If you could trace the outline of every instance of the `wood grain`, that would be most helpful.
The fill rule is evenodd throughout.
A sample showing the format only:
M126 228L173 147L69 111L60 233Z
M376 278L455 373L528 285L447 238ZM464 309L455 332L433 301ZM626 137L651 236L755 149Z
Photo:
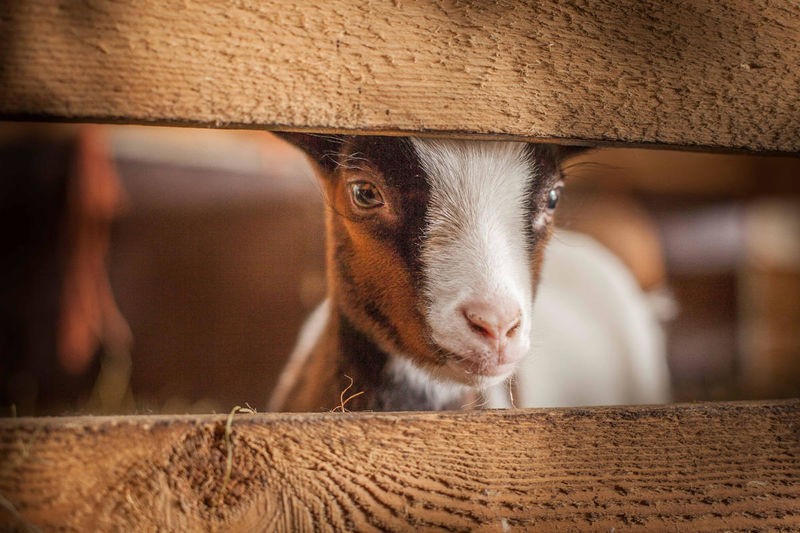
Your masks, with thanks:
M235 3L144 0L139 2L26 0L0 3L0 118L17 118L193 124L227 127L307 128L322 131L496 135L595 142L658 143L676 146L800 152L800 4L792 0L753 0L668 2L600 0L545 1L505 0L494 2L443 0L332 0L318 3L247 0Z
M231 427L232 470L226 489L222 491L226 459L225 416L8 419L0 421L0 494L7 502L0 526L13 524L12 507L23 521L46 530L294 530L327 529L369 531L401 530L554 531L559 530L648 531L798 530L800 519L800 400L763 403L732 403L647 407L433 413L267 415L236 415Z

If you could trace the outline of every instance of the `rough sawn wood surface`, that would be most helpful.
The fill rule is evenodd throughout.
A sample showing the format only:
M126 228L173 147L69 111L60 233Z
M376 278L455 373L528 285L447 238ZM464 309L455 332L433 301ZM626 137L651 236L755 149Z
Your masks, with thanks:
M377 530L649 530L653 531L796 530L800 524L800 400L777 402L618 408L400 414L236 415L232 424L232 474L223 492L227 447L224 415L1 420L0 425L0 495L6 499L0 524L13 525L15 517L44 529L89 530L309 530L317 527L364 531Z
M794 0L666 1L573 0L569 2L512 0L494 2L443 0L328 0L318 3L253 0L238 2L189 2L149 0L134 2L54 2L50 0L0 2L0 118L15 117L227 126L302 128L400 133L428 132L513 135L527 138L665 144L700 147L800 152L800 4Z

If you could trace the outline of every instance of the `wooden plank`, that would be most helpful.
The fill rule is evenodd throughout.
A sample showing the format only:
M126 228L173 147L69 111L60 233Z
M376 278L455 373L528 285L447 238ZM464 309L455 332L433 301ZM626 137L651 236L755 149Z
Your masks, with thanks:
M659 143L678 146L800 152L800 4L793 0L747 0L687 2L588 0L530 2L526 0L470 1L333 0L317 3L250 0L235 3L144 0L139 2L26 0L0 3L0 117L211 125L219 127L308 128L323 131L504 135L530 139L574 139L596 142Z
M40 528L74 530L310 530L312 526L342 530L637 530L668 531L781 530L800 529L800 400L775 402L707 404L649 407L435 413L285 414L235 415L228 440L225 416L158 416L43 419L8 419L0 421L0 493L5 510L0 526L13 524L14 516ZM226 482L226 457L230 448L233 466Z

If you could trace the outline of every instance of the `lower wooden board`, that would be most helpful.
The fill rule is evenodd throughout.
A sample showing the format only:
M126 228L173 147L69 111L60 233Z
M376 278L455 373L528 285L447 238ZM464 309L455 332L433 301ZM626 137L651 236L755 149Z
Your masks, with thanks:
M442 413L248 414L195 416L157 416L8 419L0 421L0 528L33 526L46 530L162 530L291 531L321 529L372 531L399 530L554 531L558 530L651 531L800 530L800 400L774 402L549 410L521 410Z

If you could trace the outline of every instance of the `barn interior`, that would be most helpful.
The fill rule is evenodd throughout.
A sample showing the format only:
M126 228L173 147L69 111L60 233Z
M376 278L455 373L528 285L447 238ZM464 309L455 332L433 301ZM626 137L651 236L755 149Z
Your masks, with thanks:
M299 152L267 132L79 124L3 123L0 127L0 203L6 244L0 264L0 367L2 416L71 414L228 412L235 404L262 410L304 319L325 295L323 199L309 166ZM567 190L556 224L591 235L620 257L649 296L664 325L674 401L769 399L800 396L800 158L764 154L712 153L632 147L604 147L591 151L567 165Z

